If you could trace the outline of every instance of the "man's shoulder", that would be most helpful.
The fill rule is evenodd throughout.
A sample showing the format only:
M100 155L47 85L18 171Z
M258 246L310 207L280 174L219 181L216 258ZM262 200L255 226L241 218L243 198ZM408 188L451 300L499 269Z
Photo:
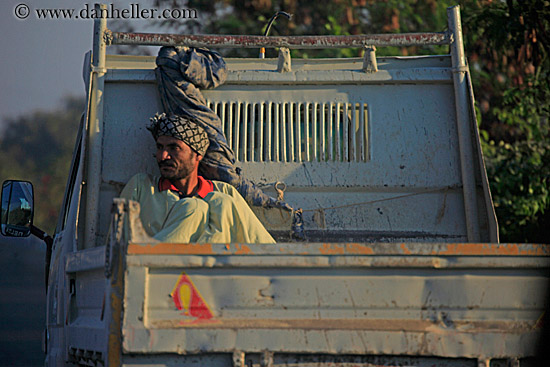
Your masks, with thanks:
M135 185L140 185L138 186L147 185L154 185L157 181L158 183L158 177L156 177L150 174L141 172L135 175L128 181L128 184L132 183Z
M236 189L231 185L225 182L213 180L211 180L214 186L214 190L217 191L227 194L234 197L236 195L234 194L240 195Z
M135 175L128 181L120 194L120 197L128 199L137 200L140 198L142 192L147 191L147 188L155 186L155 182L158 182L158 179L151 175L146 173L139 173Z
M232 200L239 205L245 205L249 209L249 205L243 197L235 187L225 182L217 181L213 180L212 182L214 186L214 191L227 195Z
M213 186L220 187L234 187L229 184L225 182L221 181L213 180L209 180L215 185Z

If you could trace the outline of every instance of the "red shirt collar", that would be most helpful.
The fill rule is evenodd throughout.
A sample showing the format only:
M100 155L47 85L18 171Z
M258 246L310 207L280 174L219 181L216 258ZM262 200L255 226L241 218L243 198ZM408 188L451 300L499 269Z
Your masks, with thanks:
M198 176L198 186L197 190L196 195L204 199L209 193L213 191L213 183L209 180L204 179L202 176ZM161 177L159 181L159 190L160 192L168 190L174 191L176 193L181 197L185 197L187 195L184 195L167 179Z

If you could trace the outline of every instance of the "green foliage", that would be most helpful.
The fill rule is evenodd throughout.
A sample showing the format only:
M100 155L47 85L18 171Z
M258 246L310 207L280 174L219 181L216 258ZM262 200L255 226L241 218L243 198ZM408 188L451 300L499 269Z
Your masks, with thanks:
M74 143L79 121L85 105L83 99L68 98L62 108L48 112L39 111L6 121L4 131L0 139L0 180L15 179L31 181L34 187L35 205L34 225L52 234L54 231L69 171Z
M550 205L550 149L548 149L548 141L531 141L523 140L512 144L501 141L497 143L491 141L484 145L488 173L491 179L491 186L495 208L499 219L501 235L506 242L548 242L548 237L541 236L544 230L548 231L548 223L543 223L547 217L543 215L548 212Z
M503 101L501 105L494 108L492 112L499 121L508 125L514 128L514 140L525 141L544 141L548 136L548 117L550 114L550 91L548 83L533 80L530 87L524 89L514 88L504 91L502 97Z
M549 229L548 216L550 212L550 129L548 120L550 109L550 92L543 82L532 81L533 87L528 89L512 88L504 93L502 105L492 111L500 123L513 132L514 138L508 142L502 139L497 141L486 138L483 145L497 216L500 221L501 236L508 242L548 242Z
M545 95L534 95L529 89L548 90L548 72L550 68L550 61L548 54L550 39L548 35L550 28L550 2L540 0L496 2L470 0L463 3L463 18L466 49L471 65L471 69L476 95L482 114L482 128L488 130L494 139L510 142L526 132L521 121L515 119L509 121L510 114L503 114L502 107L506 105L507 112L513 110L516 106L510 103L510 98L514 98L518 101L534 97L543 102ZM540 117L543 112L540 108L535 114ZM516 87L520 89L520 93L515 92ZM537 105L530 100L530 105Z
M550 47L550 2L538 0L520 1L504 1L463 1L463 18L466 49L470 62L478 109L481 116L482 141L493 198L499 223L501 240L505 242L548 242L550 237L550 139L549 135L550 97L550 61L548 54Z

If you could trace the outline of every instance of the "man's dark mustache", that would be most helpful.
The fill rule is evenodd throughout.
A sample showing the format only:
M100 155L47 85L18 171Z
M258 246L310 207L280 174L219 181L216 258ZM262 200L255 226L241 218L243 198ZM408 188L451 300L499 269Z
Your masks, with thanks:
M158 163L159 167L176 167L175 163L169 160L165 160Z

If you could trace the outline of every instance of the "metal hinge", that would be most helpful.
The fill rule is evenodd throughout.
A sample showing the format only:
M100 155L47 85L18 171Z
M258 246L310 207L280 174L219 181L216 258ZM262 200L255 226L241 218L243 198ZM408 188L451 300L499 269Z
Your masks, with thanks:
M233 352L233 367L245 367L245 353L237 350Z
M285 47L281 47L279 51L278 63L277 70L279 72L290 72L291 70L291 58L290 51L289 49Z
M367 73L373 73L378 71L376 56L376 47L374 46L367 46L367 44L364 48L363 66L362 70Z
M264 351L262 354L260 364L261 367L272 367L274 362L273 356L273 352L268 351Z

